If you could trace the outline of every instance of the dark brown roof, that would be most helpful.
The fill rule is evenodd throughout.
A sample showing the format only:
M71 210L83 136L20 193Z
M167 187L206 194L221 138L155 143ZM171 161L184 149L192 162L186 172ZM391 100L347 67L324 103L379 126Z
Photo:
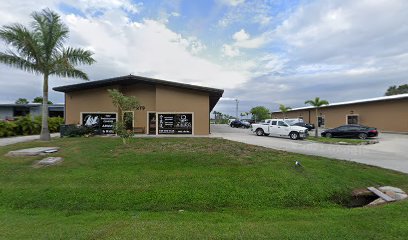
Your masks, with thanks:
M100 87L104 87L118 84L119 85L130 85L138 83L142 83L146 84L167 86L185 89L194 90L201 92L209 93L210 103L210 111L212 110L223 94L224 90L220 89L204 87L195 85L181 83L150 78L132 75L128 75L124 76L100 80L92 81L76 84L54 87L53 90L61 92L72 92L80 90L96 88Z

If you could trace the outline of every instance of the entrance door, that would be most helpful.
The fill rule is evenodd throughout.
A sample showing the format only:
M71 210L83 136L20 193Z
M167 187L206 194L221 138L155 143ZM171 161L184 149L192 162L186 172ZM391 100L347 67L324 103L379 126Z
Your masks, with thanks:
M319 116L318 119L318 127L325 127L325 120L324 116Z
M156 113L154 112L149 112L148 115L148 133L151 134L155 135L156 133Z

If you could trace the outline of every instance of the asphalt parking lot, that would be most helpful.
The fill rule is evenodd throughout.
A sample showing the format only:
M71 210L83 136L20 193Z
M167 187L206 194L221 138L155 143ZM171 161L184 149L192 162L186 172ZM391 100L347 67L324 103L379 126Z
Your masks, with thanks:
M366 164L408 173L408 135L380 133L378 139L380 143L369 145L359 145L355 146L349 145L336 145L319 143L303 140L299 140L295 141L288 138L284 138L264 136L261 137L257 136L248 129L244 129L232 128L227 125L217 125L211 124L211 137L220 137L226 139L285 151L318 156L328 157L343 160L353 161Z

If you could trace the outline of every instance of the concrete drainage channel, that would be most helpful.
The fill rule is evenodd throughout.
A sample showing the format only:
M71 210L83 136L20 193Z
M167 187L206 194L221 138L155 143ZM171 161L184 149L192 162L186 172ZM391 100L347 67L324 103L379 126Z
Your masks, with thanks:
M338 203L348 208L367 207L381 205L399 201L404 200L408 198L408 196L402 189L390 186L383 186L378 188L374 187L370 187L363 189L357 189L353 190L350 197L339 202Z
M19 150L11 151L6 154L6 156L14 157L29 156L39 156L37 155L45 156L58 152L59 148L57 147L38 147L34 148L24 149ZM60 163L64 160L63 159L62 157L47 157L39 161L36 161L33 165L34 168L38 168L43 167L55 165Z

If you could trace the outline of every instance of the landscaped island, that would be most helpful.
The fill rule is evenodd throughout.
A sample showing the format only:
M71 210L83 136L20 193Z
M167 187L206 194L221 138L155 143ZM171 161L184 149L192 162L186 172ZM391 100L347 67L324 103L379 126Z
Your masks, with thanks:
M352 189L388 185L408 190L408 175L396 172L349 162L272 150L225 140L209 138L137 138L124 146L119 138L66 138L45 142L34 142L12 145L0 149L0 239L7 239L193 239L215 239L219 238L240 239L283 239L287 238L304 239L385 239L402 238L408 234L406 214L408 210L408 201L367 208L347 208ZM4 157L9 150L52 145L61 149L52 156L63 156L64 162L58 165L33 169L32 164L45 156L25 157ZM302 166L295 166L295 161L299 161Z

